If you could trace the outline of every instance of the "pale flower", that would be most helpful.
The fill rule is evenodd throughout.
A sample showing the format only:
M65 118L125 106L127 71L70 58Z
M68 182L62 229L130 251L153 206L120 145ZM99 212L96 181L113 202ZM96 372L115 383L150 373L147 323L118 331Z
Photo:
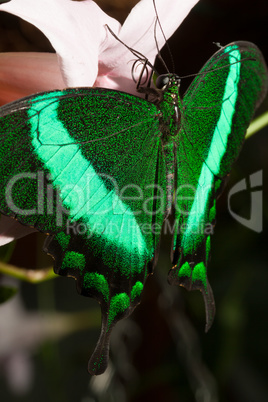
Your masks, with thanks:
M0 54L0 105L37 92L68 87L95 86L125 91L139 96L132 75L132 68L136 58L123 43L143 55L153 64L157 53L157 43L160 50L165 43L165 39L156 21L155 5L162 29L167 39L173 34L198 0L151 0L141 0L132 10L123 25L103 12L93 0L76 1L68 0L0 0L0 10L16 15L39 28L48 38L57 54L41 53L8 53ZM23 227L15 221L4 218L0 223L0 245L27 234L34 230ZM111 34L106 25L111 29L118 39Z

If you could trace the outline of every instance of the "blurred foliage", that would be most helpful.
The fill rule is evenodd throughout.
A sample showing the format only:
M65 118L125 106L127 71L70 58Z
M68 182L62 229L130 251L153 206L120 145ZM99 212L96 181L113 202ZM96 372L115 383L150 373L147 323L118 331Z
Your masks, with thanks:
M14 296L17 292L17 288L9 286L0 286L0 304L1 304L5 302Z
M21 283L20 303L25 315L24 323L30 327L27 317L37 311L41 318L44 313L65 312L72 314L73 325L67 336L57 335L54 340L48 335L32 349L28 346L18 351L15 343L8 356L2 350L3 339L2 332L8 322L1 320L0 335L0 400L16 402L46 401L69 402L75 401L88 402L160 401L207 402L265 402L268 396L268 351L267 347L268 329L268 275L267 258L268 202L267 197L268 173L268 134L267 127L247 140L230 176L230 180L217 204L217 226L212 242L212 259L209 269L210 282L214 291L217 309L215 322L208 334L204 333L205 318L202 297L198 292L189 293L166 284L166 276L170 266L169 254L170 238L163 238L157 272L153 277L148 278L142 302L130 319L125 320L116 327L112 338L110 367L102 376L91 379L86 370L87 361L98 337L100 318L95 301L77 296L72 279L59 279L38 284ZM268 2L261 0L201 0L169 42L176 72L181 76L198 72L204 63L217 49L212 42L219 42L223 45L235 40L248 40L258 44L268 62L267 22L268 18ZM242 226L231 217L227 209L228 192L234 184L261 169L263 170L263 229L261 233L256 233ZM38 30L27 23L5 13L0 13L0 51L53 51L49 42ZM30 269L40 269L51 265L51 260L41 252L43 236L33 234L18 241L9 264ZM101 0L97 3L108 13L122 22L135 2L128 0ZM242 216L250 217L250 193L245 191L233 197L231 205L233 211ZM164 48L163 56L167 63L172 66L169 52ZM258 113L267 111L268 103L266 99ZM182 94L190 82L185 79L182 83ZM4 306L9 306L9 301L0 307L0 319ZM14 317L20 331L21 321ZM13 318L12 310L8 316L11 322Z

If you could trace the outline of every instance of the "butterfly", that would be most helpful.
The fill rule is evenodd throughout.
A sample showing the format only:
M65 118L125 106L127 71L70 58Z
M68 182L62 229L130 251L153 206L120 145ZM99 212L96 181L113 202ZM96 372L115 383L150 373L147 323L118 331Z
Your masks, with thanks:
M181 100L179 93L180 79L177 75L168 73L158 77L155 87L146 91L154 97L154 102L123 92L101 88L70 88L35 94L6 105L0 109L0 212L47 234L43 250L53 257L55 273L75 277L79 294L95 298L100 304L102 315L101 333L98 342L89 362L89 373L100 374L106 369L109 357L109 339L115 323L129 315L140 302L144 284L148 275L152 274L157 261L160 238L164 226L173 233L171 255L172 265L169 275L169 283L181 285L189 290L199 289L203 295L206 312L206 331L211 326L215 312L213 293L207 278L207 267L210 256L210 240L215 223L216 201L242 145L246 130L254 113L266 94L268 85L267 70L262 54L254 44L247 42L234 42L218 50L208 61L196 76ZM174 224L167 223L170 214L174 215Z

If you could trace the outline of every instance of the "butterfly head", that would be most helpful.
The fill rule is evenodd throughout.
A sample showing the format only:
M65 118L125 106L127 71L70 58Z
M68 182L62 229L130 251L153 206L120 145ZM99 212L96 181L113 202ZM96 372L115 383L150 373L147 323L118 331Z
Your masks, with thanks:
M169 73L167 74L163 74L158 76L155 83L157 89L164 90L165 90L173 86L175 86L179 87L180 85L180 81L181 81L179 76L175 74L171 74Z

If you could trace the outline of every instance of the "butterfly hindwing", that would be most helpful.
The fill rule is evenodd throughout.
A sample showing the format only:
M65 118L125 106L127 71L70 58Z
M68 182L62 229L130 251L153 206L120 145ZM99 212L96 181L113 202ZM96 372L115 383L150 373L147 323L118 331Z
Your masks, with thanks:
M161 232L152 232L152 225L157 224L161 227L163 221L165 192L157 198L155 183L161 182L161 188L165 188L165 163L162 151L159 127L158 110L155 105L134 96L120 92L91 88L85 89L70 89L39 94L13 103L1 109L0 122L2 157L0 165L0 185L2 190L0 206L3 213L49 234L44 250L55 258L55 273L76 277L79 293L95 298L100 302L102 311L102 327L100 339L89 364L89 371L94 374L103 372L107 364L110 332L116 321L130 314L139 302L144 283L154 261L154 254ZM4 191L14 176L19 175L18 179L8 194L14 203L7 203Z
M169 281L174 284L180 284L189 290L198 289L202 291L205 300L207 320L206 330L210 327L213 320L215 310L213 294L208 281L206 271L210 253L210 236L213 232L216 209L216 198L220 193L227 175L242 146L246 130L253 116L254 112L265 96L267 89L267 69L261 53L255 45L245 42L235 42L219 50L205 65L189 87L182 101L181 114L181 129L177 149L177 177L175 213L176 217L176 228L174 238L173 262L174 266L169 275Z

